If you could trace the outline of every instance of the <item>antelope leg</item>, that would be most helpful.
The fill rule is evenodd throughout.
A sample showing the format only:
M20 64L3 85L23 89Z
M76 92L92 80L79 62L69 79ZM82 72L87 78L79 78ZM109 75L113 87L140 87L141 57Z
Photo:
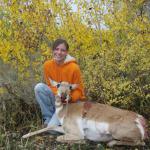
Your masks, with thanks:
M144 146L146 144L144 142L140 141L123 141L113 140L111 141L106 144L110 147L111 147L115 145L124 145L135 146L140 145Z
M52 127L48 127L35 131L31 132L22 136L22 138L27 138L32 136L35 135L45 132L50 130L57 131L63 133L64 133L64 131L62 127L54 126L50 126Z
M57 139L57 142L66 143L85 143L84 138L82 137L70 134L67 134L57 137L56 141Z

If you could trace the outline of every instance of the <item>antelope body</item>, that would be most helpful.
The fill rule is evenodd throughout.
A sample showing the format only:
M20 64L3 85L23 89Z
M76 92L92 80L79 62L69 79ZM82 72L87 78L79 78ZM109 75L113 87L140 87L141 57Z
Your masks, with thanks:
M98 141L107 142L108 146L119 145L145 145L144 141L147 137L147 125L145 120L144 117L134 112L126 110L120 109L107 105L98 103L86 102L69 103L68 105L64 105L61 101L61 96L63 95L67 95L67 102L69 99L69 93L71 89L75 89L78 85L72 85L66 82L61 82L58 88L58 93L55 97L56 101L55 100L56 110L57 114L60 121L65 134L61 136L57 137L57 141L64 142L74 142L82 140L87 139L94 141Z
M107 146L122 145L129 145L133 146L138 145L145 145L144 140L148 138L148 127L146 121L144 117L134 112L117 108L108 105L97 103L87 102L67 103L70 99L70 94L71 90L73 90L79 86L76 84L69 84L68 82L64 82L58 83L50 79L52 85L58 87L58 92L55 98L56 113L61 123L62 127L49 127L36 131L27 134L22 137L25 138L44 132L49 130L53 130L58 131L65 134L57 137L57 141L62 142L71 142L75 143L87 139L94 141L107 142ZM62 98L66 97L67 104L65 106L62 102Z

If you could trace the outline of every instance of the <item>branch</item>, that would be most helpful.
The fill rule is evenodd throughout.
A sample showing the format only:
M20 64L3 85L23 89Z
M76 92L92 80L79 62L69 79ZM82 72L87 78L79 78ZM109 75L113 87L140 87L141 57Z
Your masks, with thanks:
M17 92L16 93L14 89L11 85L11 83L0 83L0 87L5 88L9 94L15 97L15 98L24 100L24 99L16 94Z

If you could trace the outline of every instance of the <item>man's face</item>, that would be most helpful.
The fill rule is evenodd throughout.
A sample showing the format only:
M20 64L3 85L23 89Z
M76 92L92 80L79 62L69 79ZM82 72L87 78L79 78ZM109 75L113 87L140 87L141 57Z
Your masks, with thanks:
M53 56L56 62L59 64L63 63L65 59L67 54L68 54L68 50L67 52L66 47L64 43L60 44L53 50Z

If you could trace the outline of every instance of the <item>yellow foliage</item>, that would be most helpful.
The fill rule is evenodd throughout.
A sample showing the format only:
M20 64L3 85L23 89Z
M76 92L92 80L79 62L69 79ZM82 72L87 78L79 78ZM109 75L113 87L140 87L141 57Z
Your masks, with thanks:
M4 94L6 91L6 89L1 87L0 88L0 94Z
M69 42L70 48L70 53L76 57L80 64L84 76L87 95L90 99L106 103L117 105L124 107L137 107L137 103L141 105L148 103L149 95L147 92L150 84L149 76L150 60L150 40L149 36L150 28L150 21L145 14L137 15L144 2L143 0L131 1L116 1L116 3L112 3L108 0L104 1L96 1L92 0L88 2L86 0L80 1L72 1L67 3L66 1L57 1L55 0L48 3L38 0L39 1L33 0L31 4L25 6L24 1L19 2L14 0L9 6L6 2L6 7L1 7L0 11L3 12L0 19L0 57L4 63L10 63L18 72L18 79L22 80L32 78L37 79L37 83L41 79L42 69L42 65L45 60L51 57L51 46L53 41L57 38L64 38ZM73 12L72 7L73 2L77 7L77 11ZM145 106L141 107L144 109Z

